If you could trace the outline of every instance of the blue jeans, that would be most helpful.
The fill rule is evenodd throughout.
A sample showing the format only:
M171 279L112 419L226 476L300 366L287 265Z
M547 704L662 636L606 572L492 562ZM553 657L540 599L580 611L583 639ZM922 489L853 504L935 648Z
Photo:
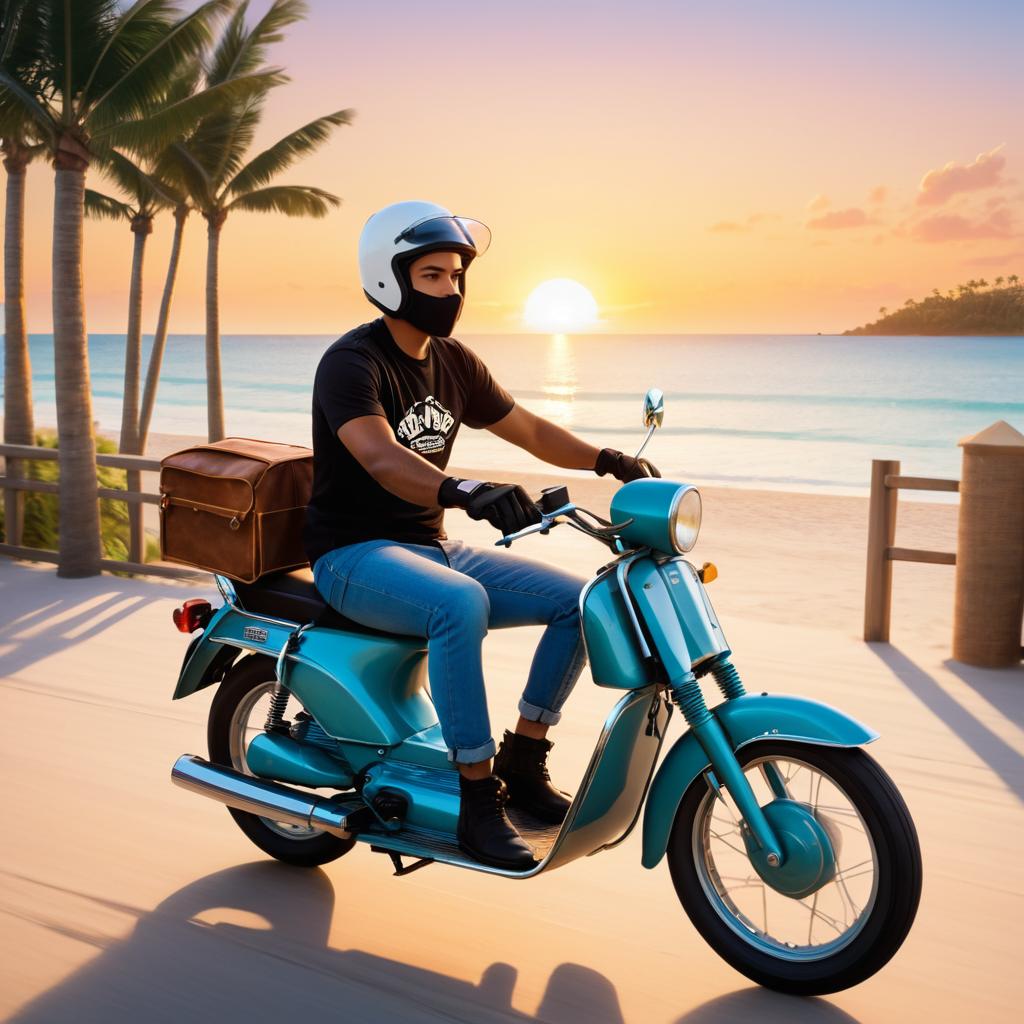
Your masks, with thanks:
M577 600L585 581L571 574L502 551L468 547L456 539L423 545L379 539L342 546L318 558L313 568L316 587L327 602L346 617L373 628L427 638L430 688L451 762L472 763L492 758L496 750L489 721L482 668L481 645L487 629L546 623L518 708L524 718L549 724L558 723L561 708L584 667L585 658Z

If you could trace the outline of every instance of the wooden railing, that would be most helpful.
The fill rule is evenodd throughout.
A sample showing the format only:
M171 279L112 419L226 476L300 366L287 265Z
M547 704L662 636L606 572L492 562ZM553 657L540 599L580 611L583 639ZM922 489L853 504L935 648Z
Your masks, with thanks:
M895 460L873 460L870 492L864 627L864 640L889 642L891 610L892 561L901 561L956 565L956 553L895 547L897 500L899 489L959 492L959 481L952 480L905 476L900 475L900 462Z
M199 579L204 575L200 571L166 564L145 562L145 540L143 528L142 505L160 503L160 494L141 491L141 472L160 472L160 460L133 455L96 453L97 466L127 470L128 490L97 486L97 497L127 502L129 510L128 560L100 559L101 569L184 579ZM58 552L22 545L23 525L22 494L26 492L59 494L59 483L25 478L17 467L24 460L58 461L58 449L38 446L0 444L0 456L4 457L5 475L0 476L0 488L4 493L6 543L0 543L0 554L26 559L58 563Z

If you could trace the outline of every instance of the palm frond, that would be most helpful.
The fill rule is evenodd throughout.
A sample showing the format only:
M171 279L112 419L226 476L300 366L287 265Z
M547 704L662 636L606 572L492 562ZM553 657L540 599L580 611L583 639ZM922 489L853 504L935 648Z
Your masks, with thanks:
M45 75L55 100L59 95L62 120L67 124L73 124L77 98L122 15L117 0L89 0L85 2L49 1L38 5L45 10L43 50L45 67Z
M315 150L327 140L334 128L351 123L355 111L346 109L321 117L289 134L248 162L228 183L227 192L233 195L244 194L267 184L278 174L289 167L299 158Z
M105 219L127 221L131 221L136 214L136 209L129 205L105 194L86 188L84 192L84 211L86 215L94 219Z
M35 128L41 137L52 143L55 141L58 127L53 113L45 103L41 101L37 93L16 79L6 67L0 67L0 134L16 134L30 124Z
M171 207L182 201L181 193L159 177L147 171L129 157L111 148L97 151L98 161L103 174L110 179L124 192L133 198L137 208Z
M218 187L241 169L246 153L254 140L262 115L266 93L253 95L243 103L219 112L202 121L188 141L192 152L207 170L211 180Z
M187 61L194 60L211 41L210 23L229 6L230 0L208 0L191 13L174 21L178 12L173 0L139 0L122 17L94 67L80 98L81 116L95 117L98 109L106 105L113 106L115 118L138 117L152 111L163 99L169 83ZM104 112L104 119L111 120L110 112Z
M233 79L167 105L143 117L114 122L93 131L93 137L103 140L109 146L126 149L144 155L155 154L186 134L202 118L280 83L285 78L277 68Z
M249 31L245 31L245 18L249 3L245 0L238 8L226 28L213 54L207 78L208 84L217 84L239 75L252 73L265 62L269 45L282 40L284 28L302 19L308 11L308 5L302 0L275 0L265 14Z
M229 211L233 210L257 212L278 212L290 217L306 216L316 218L326 217L331 208L341 205L341 198L319 188L293 185L294 186L273 186L252 191L238 197L225 207Z
M223 29L206 64L206 85L216 85L231 78L244 50L247 35L245 23L249 0L242 0L237 5L232 15Z
M199 209L210 209L213 204L213 192L209 178L204 168L195 158L186 145L177 142L171 144L160 156L157 163L157 169L163 179L172 181L186 193Z

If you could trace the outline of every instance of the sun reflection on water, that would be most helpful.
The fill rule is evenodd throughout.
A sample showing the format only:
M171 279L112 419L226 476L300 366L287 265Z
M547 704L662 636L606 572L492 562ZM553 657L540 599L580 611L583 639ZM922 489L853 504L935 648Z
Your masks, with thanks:
M551 336L545 359L542 389L544 396L538 414L568 429L573 424L573 402L578 382L571 336L559 333Z

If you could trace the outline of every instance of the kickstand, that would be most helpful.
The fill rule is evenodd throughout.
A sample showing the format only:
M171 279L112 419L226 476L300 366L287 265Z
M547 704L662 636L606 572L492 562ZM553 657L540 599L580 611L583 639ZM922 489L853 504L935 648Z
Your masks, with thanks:
M421 868L434 863L433 858L420 858L408 866L403 864L400 854L394 851L376 846L371 846L371 852L386 853L390 858L395 868L394 875L399 876L407 875Z

